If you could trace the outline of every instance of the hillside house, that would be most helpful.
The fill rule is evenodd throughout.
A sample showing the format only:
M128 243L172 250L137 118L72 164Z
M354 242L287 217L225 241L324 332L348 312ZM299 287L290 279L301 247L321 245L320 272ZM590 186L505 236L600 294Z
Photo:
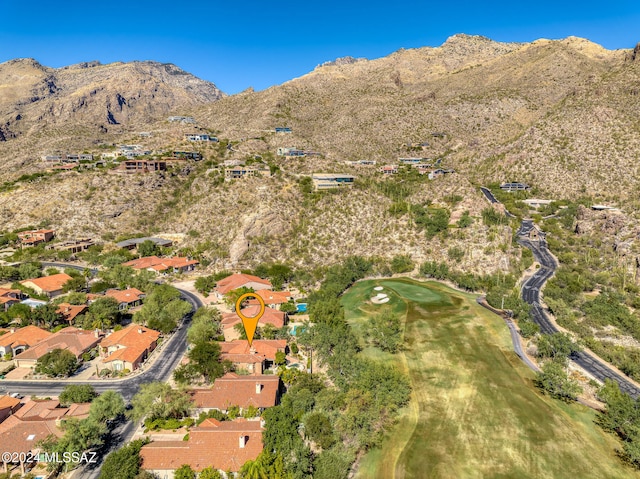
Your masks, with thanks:
M115 244L120 248L130 250L137 249L138 245L146 241L151 241L159 247L169 247L173 245L172 241L163 238L151 237L143 237L139 238L133 238L122 241Z
M263 447L262 437L263 427L260 419L250 420L239 418L232 421L218 421L209 417L197 427L191 427L187 441L154 441L142 447L140 451L142 462L141 467L163 479L173 479L175 470L184 464L189 465L194 471L199 472L204 468L211 467L223 473L230 472L237 473L245 462L256 459L262 451Z
M388 175L393 174L397 174L399 170L397 165L384 165L386 166L382 166L379 170L382 174Z
M60 155L45 155L41 157L42 160L49 163L54 162L61 162L62 160L62 156Z
M60 251L68 251L73 254L75 254L87 250L89 247L94 245L96 243L90 238L84 238L82 239L67 241L63 242L54 244L47 247L49 249Z
M238 179L246 177L252 177L261 176L266 177L271 176L270 168L266 165L262 165L258 167L250 166L238 166L230 168L225 168L225 179Z
M176 158L181 158L198 161L203 159L202 155L198 152L192 151L172 151L172 156Z
M62 329L24 351L14 357L14 362L17 367L35 368L38 359L55 349L62 349L70 351L79 360L83 353L87 352L98 344L102 337L98 331L90 331L82 330L72 327L68 327Z
M73 278L65 273L59 273L53 275L19 281L23 286L33 289L38 295L45 295L51 298L53 298L63 293L63 287L65 283Z
M525 191L530 189L530 186L526 184L517 182L511 182L507 183L500 184L500 188L504 191L510 192L517 191Z
M400 158L398 159L399 163L407 165L413 165L421 163L425 160L427 159L423 158L415 158L411 157L409 158Z
M49 242L54 238L55 234L55 230L49 229L42 229L36 230L25 231L18 233L18 237L20 242L22 246L36 246L42 243Z
M444 175L453 173L456 171L452 169L445 169L439 168L429 173L428 176L429 179L432 180L440 176L444 176Z
M49 337L53 334L33 325L29 325L18 329L12 328L9 333L0 336L0 356L10 355L13 357Z
M255 290L271 290L273 287L269 281L252 275L235 273L218 281L214 290L216 296L220 299L224 298L224 295L233 290L240 288L249 288Z
M101 355L106 358L102 362L110 364L114 371L122 371L126 369L133 371L138 369L156 347L160 332L136 324L132 324L124 328L111 334L101 341L100 346Z
M294 157L301 157L305 156L305 151L303 150L292 147L285 147L281 148L278 148L276 152L277 156Z
M193 117L183 116L171 116L167 118L169 122L179 122L185 124L195 124L196 122L194 118Z
M120 164L114 171L122 173L146 173L156 171L167 171L167 163L163 160L137 160L129 159L120 163Z
M312 175L312 180L316 191L336 188L348 186L352 186L356 176L344 174L338 174L318 173Z
M289 127L276 127L275 129L275 133L292 133L292 129Z
M175 273L185 273L193 271L199 263L197 260L191 260L185 257L160 258L156 256L150 256L148 257L144 257L123 263L123 266L128 266L138 270L147 270L162 274Z
M118 303L118 309L121 311L125 311L138 306L142 305L142 299L146 296L143 292L135 288L129 288L124 290L110 289L106 291L105 296L114 298Z
M201 412L208 412L215 409L225 413L233 406L238 406L242 412L250 407L258 408L261 412L278 404L280 397L280 378L276 375L271 376L265 375L257 377L253 376L241 376L234 373L228 373L216 380L211 388L190 390L189 394L194 402L194 415L198 416Z
M286 313L277 310L266 306L264 312L258 321L258 327L263 328L266 324L270 324L278 329L282 328L287 322L288 317ZM236 329L235 326L242 323L241 318L234 312L222 314L221 324L226 342L241 338ZM241 310L245 317L255 317L258 313L260 309L260 304L252 304Z
M198 142L202 141L213 142L217 142L219 141L217 137L214 137L207 134L187 134L186 133L185 138L187 141Z

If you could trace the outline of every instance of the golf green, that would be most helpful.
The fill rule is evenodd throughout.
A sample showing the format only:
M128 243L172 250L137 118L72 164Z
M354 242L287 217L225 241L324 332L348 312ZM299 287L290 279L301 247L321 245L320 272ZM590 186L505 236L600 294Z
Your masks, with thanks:
M533 384L534 373L525 367L513 351L508 330L502 319L476 304L475 296L457 291L437 282L420 282L407 279L383 279L358 282L342 296L347 319L361 339L364 355L395 364L409 375L413 389L410 404L402 412L398 422L387 435L381 447L368 452L359 463L357 478L519 478L571 478L640 478L640 473L623 464L614 451L621 445L613 436L603 433L593 422L594 412L578 404L566 404L542 395ZM377 312L398 315L404 324L404 350L393 356L365 344L363 333L371 314ZM369 300L379 293L388 294L389 303L375 305ZM373 290L381 285L382 291Z

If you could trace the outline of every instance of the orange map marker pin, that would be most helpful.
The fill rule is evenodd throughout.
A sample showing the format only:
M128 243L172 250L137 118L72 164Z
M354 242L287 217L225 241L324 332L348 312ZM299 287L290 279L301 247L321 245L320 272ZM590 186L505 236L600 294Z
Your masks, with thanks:
M241 319L243 324L249 345L251 348L252 343L259 320L263 315L265 311L265 304L263 299L258 295L254 293L245 293L238 298L235 305L236 313ZM257 299L260 305L260 309L256 315L252 317L246 317L241 311L241 305L244 299L248 298L251 297Z

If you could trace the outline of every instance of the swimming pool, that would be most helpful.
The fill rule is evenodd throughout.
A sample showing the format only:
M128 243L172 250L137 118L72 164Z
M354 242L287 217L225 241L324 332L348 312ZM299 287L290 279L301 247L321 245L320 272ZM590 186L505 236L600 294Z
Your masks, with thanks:
M297 311L302 313L307 311L307 303L300 303L296 305L297 309Z

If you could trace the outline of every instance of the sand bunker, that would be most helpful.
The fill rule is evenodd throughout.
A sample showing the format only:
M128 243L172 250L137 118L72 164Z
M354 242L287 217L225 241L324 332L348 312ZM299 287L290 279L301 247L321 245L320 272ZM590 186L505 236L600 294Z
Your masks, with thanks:
M378 286L373 288L375 292L376 291L382 291L384 288L382 286Z
M387 295L383 293L379 293L374 297L370 299L372 303L376 304L380 304L385 303L389 301L389 299Z

